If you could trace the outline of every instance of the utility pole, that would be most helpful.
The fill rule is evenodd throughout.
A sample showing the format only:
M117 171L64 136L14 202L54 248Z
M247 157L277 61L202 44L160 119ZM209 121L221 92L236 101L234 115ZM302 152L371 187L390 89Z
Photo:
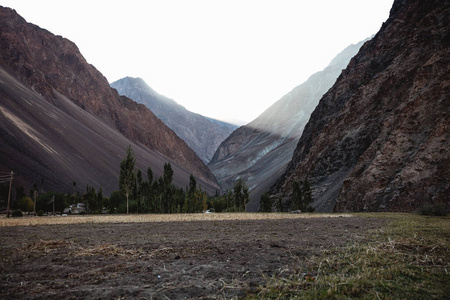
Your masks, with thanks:
M49 204L53 204L53 215L55 215L55 196L53 195L51 199L46 203Z
M37 190L34 190L34 216L36 216L36 202L37 194Z
M11 195L12 183L14 172L12 171L11 170L10 177L9 193L8 195L7 212L7 216L9 219L10 215L10 201Z

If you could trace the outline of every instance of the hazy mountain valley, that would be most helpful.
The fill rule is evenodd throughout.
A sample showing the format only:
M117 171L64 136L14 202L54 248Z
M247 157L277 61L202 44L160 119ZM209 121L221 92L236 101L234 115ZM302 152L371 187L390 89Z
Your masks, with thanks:
M372 38L346 48L324 69L290 91L249 124L238 128L188 111L173 100L158 94L139 78L126 77L112 84L93 66L88 63L74 43L26 21L13 9L0 7L0 237L0 299L429 299L447 299L450 292L450 217L450 113L450 0L395 0L387 20Z
M353 56L357 53L363 42L348 47L335 57L325 69L312 75L307 81L295 88L275 103L256 119L232 133L219 147L211 161L208 165L216 177L222 188L232 189L234 183L238 178L242 178L248 184L251 195L251 200L248 207L251 211L257 211L259 207L259 201L262 193L268 191L278 178L284 171L287 164L291 159L294 150L306 124L312 112L325 92L333 85L337 78Z
M15 184L29 189L34 184L45 183L45 189L63 192L71 191L73 181L83 191L87 184L103 189L106 195L118 188L119 166L128 146L132 145L137 157L138 167L145 171L150 165L156 176L161 176L165 162L171 162L175 172L174 183L183 188L189 184L190 173L194 175L208 192L213 194L220 188L211 172L192 150L170 129L147 108L119 94L93 66L88 64L74 43L27 22L14 11L8 8L0 8L0 55L1 97L0 108L2 120L0 125L1 135L1 154L0 169L16 172Z
M45 182L47 190L70 191L75 180L82 189L86 185L102 187L107 195L118 188L119 165L129 144L135 150L139 170L145 170L150 166L158 176L163 173L163 165L169 161L174 169L176 187L183 189L188 186L191 173L211 196L231 190L239 178L248 185L251 200L247 206L247 211L258 211L263 192L269 192L274 210L290 210L292 206L292 189L294 182L311 181L313 207L320 212L343 211L412 211L428 203L449 204L449 94L449 36L448 3L405 1L394 2L389 18L377 34L368 41L349 46L323 70L314 74L275 103L256 119L240 128L189 112L174 101L156 93L143 80L126 77L110 85L100 72L86 62L75 44L27 22L12 9L0 8L0 113L1 171L15 171L15 184L30 188L34 183Z
M140 78L134 78L126 77L110 84L121 94L128 97L133 100L146 106L182 139L186 142L189 147L195 151L205 164L209 162L220 144L224 140L237 128L237 126L217 120L210 119L198 114L191 112L171 99L157 93Z

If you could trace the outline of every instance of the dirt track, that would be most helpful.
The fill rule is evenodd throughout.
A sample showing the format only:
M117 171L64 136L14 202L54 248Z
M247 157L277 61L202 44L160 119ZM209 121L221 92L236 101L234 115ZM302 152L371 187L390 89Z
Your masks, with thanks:
M204 298L228 298L245 296L247 292L265 284L265 278L275 275L284 276L305 272L315 273L314 267L307 263L309 257L320 255L324 249L341 246L353 240L362 238L367 230L380 228L383 221L371 218L349 217L325 218L293 218L289 219L180 221L162 222L74 224L31 226L0 226L1 241L0 246L0 299L169 299Z

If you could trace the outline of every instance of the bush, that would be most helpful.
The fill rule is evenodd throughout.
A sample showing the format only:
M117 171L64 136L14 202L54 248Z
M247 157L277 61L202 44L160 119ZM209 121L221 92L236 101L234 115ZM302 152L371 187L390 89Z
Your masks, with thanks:
M309 205L308 204L306 211L310 213L311 213L315 212L315 208L313 206Z
M34 207L34 203L32 199L29 197L25 197L27 196L23 197L18 201L18 208L22 210L23 211L29 212L33 211Z
M441 204L434 204L428 203L424 205L418 210L419 215L438 216L446 216L448 213L448 209L445 205Z
M23 213L21 209L19 209L15 210L12 214L12 217L23 217Z
M43 210L39 210L37 213L37 216L43 216L44 214Z

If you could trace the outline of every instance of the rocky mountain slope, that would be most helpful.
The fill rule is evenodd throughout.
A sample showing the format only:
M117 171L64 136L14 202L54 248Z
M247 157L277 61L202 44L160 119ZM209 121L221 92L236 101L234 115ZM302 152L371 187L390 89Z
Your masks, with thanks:
M112 188L117 189L119 164L129 143L135 147L138 155L136 160L143 163L144 172L148 166L160 171L164 162L171 161L174 166L177 184L184 188L189 181L189 174L194 174L212 193L219 187L214 177L207 167L187 145L146 107L118 94L96 68L87 63L74 43L68 40L28 23L12 9L0 7L0 39L1 95L0 104L2 157L0 168L7 171L14 170L17 174L17 180L28 185L40 181L42 176L56 187L62 187L75 181L94 185L95 181L108 191Z
M318 211L411 211L429 202L449 204L450 160L450 71L450 1L395 0L389 17L375 37L365 44L352 60L331 89L323 96L305 128L285 173L272 189L272 194L283 198L288 205L294 179L302 180L308 177L312 184L314 204Z
M133 100L146 106L182 139L183 139L190 148L194 150L199 157L206 163L210 161L220 143L228 137L238 126L215 120L209 119L201 115L191 112L173 100L161 95L157 93L140 78L136 78L126 77L111 84L120 94L128 97Z
M239 178L244 179L249 187L252 200L248 206L248 210L258 210L260 197L262 193L269 190L276 180L285 170L287 163L291 160L293 152L308 120L310 115L323 95L334 83L339 75L364 42L349 46L334 58L325 69L312 75L307 81L295 88L279 100L253 121L232 133L219 147L209 165L214 174L223 188L232 188L235 181Z

